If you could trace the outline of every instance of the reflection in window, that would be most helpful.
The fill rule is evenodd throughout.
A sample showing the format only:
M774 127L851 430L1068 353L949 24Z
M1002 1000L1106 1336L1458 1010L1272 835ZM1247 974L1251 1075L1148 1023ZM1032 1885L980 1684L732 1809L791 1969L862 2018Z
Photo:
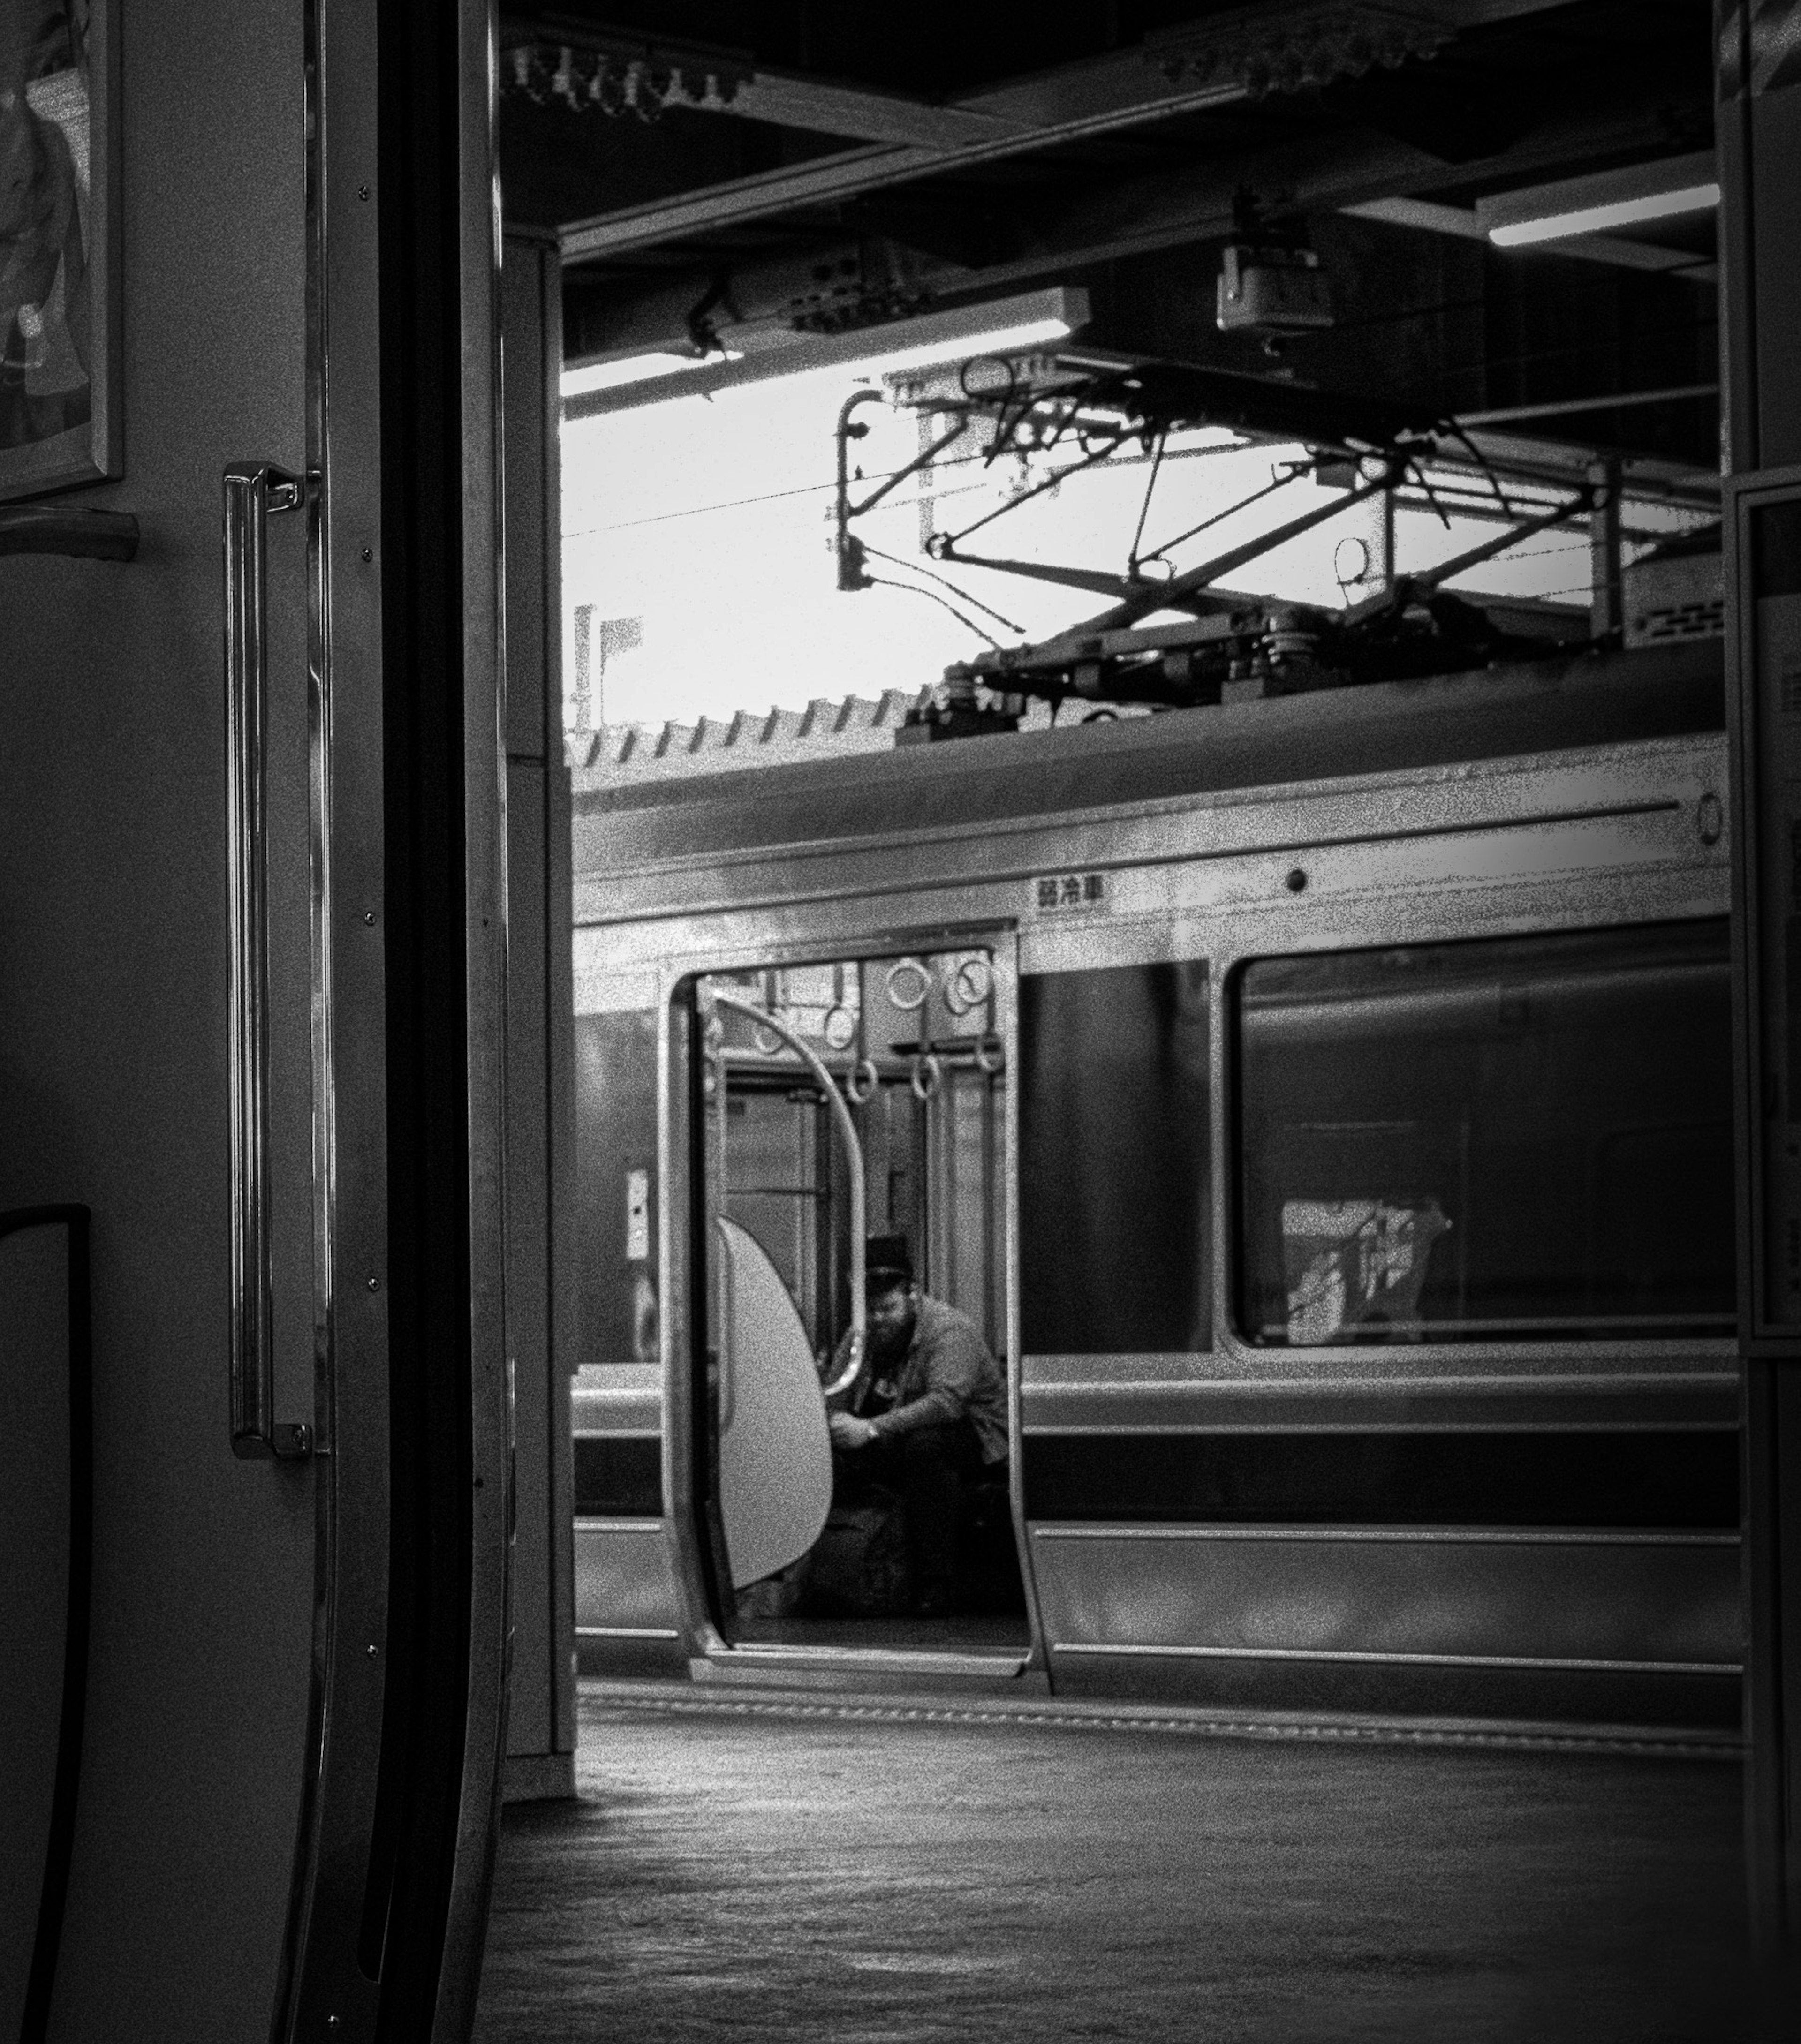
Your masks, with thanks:
M1235 1004L1241 1091L1241 1323L1253 1339L1293 1346L1463 1339L1730 1332L1734 1292L1727 926L1710 921L1257 961L1237 976Z
M1021 1322L1025 1351L1041 1354L1164 1353L1205 1350L1210 1346L1207 966L1199 962L1158 963L1032 975L1021 981L1020 1178Z
M1343 1337L1347 1328L1383 1324L1407 1329L1418 1326L1419 1301L1433 1246L1449 1225L1434 1200L1422 1207L1398 1206L1386 1201L1285 1201L1281 1220L1288 1313L1287 1335L1291 1345L1314 1345Z

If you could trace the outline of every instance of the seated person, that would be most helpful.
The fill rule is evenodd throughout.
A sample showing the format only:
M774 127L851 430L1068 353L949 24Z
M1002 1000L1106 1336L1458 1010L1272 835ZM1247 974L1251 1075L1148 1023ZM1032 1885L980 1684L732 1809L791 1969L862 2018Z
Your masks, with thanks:
M849 1473L889 1485L903 1499L917 1611L922 1616L945 1612L952 1604L959 1501L965 1483L1006 1461L1008 1443L1006 1389L1002 1370L968 1316L920 1292L903 1237L871 1237L864 1258L868 1346L862 1367L849 1388L830 1401L829 1427L837 1462ZM848 1350L848 1334L839 1349L839 1370Z

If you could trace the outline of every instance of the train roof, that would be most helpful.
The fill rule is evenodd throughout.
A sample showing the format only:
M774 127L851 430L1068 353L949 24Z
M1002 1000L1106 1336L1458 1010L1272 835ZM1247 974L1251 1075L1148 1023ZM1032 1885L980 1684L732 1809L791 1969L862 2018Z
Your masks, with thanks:
M666 862L704 864L706 858L1036 818L1187 797L1214 800L1240 791L1442 768L1464 763L1720 732L1724 716L1722 643L1716 638L1622 653L1589 654L1409 682L1384 683L1040 732L979 737L764 768L581 792L574 802L575 881L627 875Z

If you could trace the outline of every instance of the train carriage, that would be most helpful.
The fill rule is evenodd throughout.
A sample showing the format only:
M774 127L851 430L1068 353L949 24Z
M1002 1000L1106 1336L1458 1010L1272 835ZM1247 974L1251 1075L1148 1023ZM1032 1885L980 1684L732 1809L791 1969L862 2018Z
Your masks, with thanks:
M1730 1732L1739 1722L1738 1377L1734 1347L1726 771L1718 641L1600 655L578 795L575 832L578 1167L584 1358L575 1392L578 1639L591 1670L1154 1700L1215 1708ZM1004 1480L968 1500L966 1610L922 1620L832 1574L859 1536L832 1503L819 1399L852 1311L862 1230L905 1234L928 1289L971 1313L1006 1367L1010 1437Z

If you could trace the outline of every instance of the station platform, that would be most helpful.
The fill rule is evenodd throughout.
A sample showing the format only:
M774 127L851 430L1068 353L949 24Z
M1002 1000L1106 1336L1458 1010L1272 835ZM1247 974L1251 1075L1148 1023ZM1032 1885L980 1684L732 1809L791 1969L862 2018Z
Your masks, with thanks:
M1379 1724L1114 1707L583 1681L577 1801L510 1808L501 1838L476 2037L483 2044L568 2044L613 2037L657 2044L728 2034L748 2044L936 2044L936 2040L1196 2040L1196 2044L1734 2044L1753 2037L1740 1842L1741 1773L1731 1742L1423 1723L1403 1735Z

